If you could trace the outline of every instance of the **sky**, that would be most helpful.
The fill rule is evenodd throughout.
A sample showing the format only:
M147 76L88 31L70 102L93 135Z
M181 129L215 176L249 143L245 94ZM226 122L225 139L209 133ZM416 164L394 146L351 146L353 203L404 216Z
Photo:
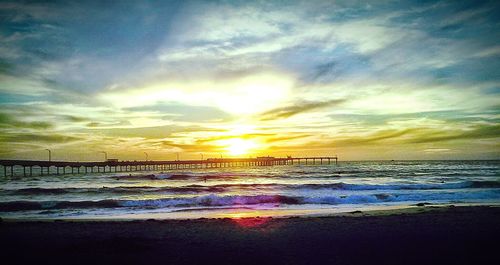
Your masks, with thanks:
M216 157L285 156L339 156L340 160L419 159L500 159L500 3L493 1L307 1L0 1L0 159L47 159L47 149L52 150L52 160L103 160L102 150L111 158L130 160L148 159L158 160L193 159Z

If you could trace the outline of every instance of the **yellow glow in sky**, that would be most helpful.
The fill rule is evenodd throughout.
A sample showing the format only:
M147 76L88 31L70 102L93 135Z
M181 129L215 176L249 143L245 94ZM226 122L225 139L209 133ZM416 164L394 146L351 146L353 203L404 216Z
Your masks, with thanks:
M264 111L275 107L281 103L285 102L290 99L290 91L294 81L288 76L277 73L260 73L244 77L234 78L188 81L168 81L151 84L144 87L140 87L117 91L112 90L104 92L100 96L103 100L108 101L113 105L121 108L146 106L164 102L176 102L187 105L196 106L213 106L232 114L252 114Z
M237 138L232 138L234 139L224 140L222 143L229 154L229 155L233 156L237 156L246 155L257 148L258 147L257 143L252 140L243 139Z

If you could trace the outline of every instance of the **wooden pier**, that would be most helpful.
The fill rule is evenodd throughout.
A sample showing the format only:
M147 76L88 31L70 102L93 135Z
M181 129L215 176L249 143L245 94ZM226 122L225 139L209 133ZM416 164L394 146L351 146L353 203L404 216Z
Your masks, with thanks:
M332 157L286 157L282 158L272 157L242 158L211 158L204 160L182 160L160 161L147 160L143 161L119 161L116 159L110 159L100 162L78 162L56 161L15 160L0 160L0 164L3 168L4 176L14 177L15 167L20 167L23 176L32 176L34 168L39 169L39 176L47 175L91 173L110 172L152 171L150 170L158 171L184 169L192 169L237 167L287 165L302 164L310 165L323 164L331 164L334 160L336 165L338 161L337 155Z

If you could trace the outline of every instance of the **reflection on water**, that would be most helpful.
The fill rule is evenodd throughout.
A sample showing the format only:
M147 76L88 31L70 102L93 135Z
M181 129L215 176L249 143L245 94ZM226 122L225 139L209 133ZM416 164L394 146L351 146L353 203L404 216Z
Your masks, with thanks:
M267 218L256 218L254 217L250 218L248 217L244 218L240 218L236 217L231 219L238 225L245 228L253 228L260 227L264 225L269 222L269 221L273 219L269 217Z

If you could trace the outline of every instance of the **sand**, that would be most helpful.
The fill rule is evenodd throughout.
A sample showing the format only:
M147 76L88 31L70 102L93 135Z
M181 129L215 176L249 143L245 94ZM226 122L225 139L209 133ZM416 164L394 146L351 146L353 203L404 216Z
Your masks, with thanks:
M500 236L500 207L480 206L435 208L426 206L410 211L396 211L366 214L357 212L341 216L297 218L204 219L190 220L104 221L81 221L75 222L61 221L39 222L3 221L0 225L1 250L2 260L11 260L7 264L472 264L492 264L499 260L498 251Z

